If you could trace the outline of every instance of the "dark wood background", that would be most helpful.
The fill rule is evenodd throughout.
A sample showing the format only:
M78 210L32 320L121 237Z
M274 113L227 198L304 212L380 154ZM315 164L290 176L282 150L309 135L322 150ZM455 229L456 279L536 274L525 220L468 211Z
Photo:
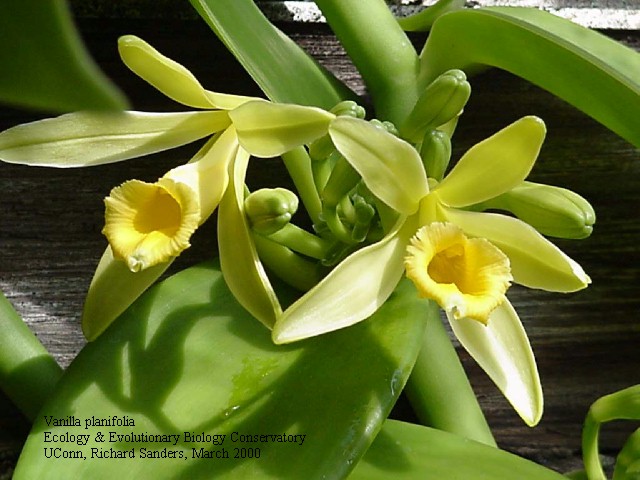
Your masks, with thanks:
M536 87L501 71L490 71L472 79L473 94L454 139L454 157L459 157L465 149L523 115L539 115L548 123L548 138L530 179L570 188L590 199L598 216L595 233L587 240L556 242L570 255L581 263L590 275L594 284L585 291L569 295L552 294L513 287L508 294L524 322L536 354L545 392L546 410L542 421L534 430L524 426L488 379L462 351L461 356L500 446L561 471L580 467L580 425L589 406L597 397L640 382L640 289L639 285L640 225L638 221L640 162L638 150L567 104ZM116 165L74 170L43 169L0 164L0 288L63 367L68 365L84 344L79 324L82 301L97 262L106 244L100 233L103 221L103 198L113 186L131 178L153 181L171 167L184 163L198 146L188 147ZM104 70L126 92L135 110L157 111L180 110L180 106L163 97L123 67L116 53L116 37L130 33L143 37L162 52L189 67L208 89L220 91L259 95L259 90L203 23L194 18L157 20L133 15L137 18L80 18L78 22L89 49ZM344 52L324 24L281 24L282 29L359 93L365 90ZM0 394L0 479L9 478L30 426L7 398ZM211 221L195 235L191 247L174 265L172 272L215 254L215 223ZM618 422L604 428L601 445L609 463L624 440L638 424ZM251 167L249 182L251 187L280 184L284 172L277 160ZM36 113L0 108L0 130L44 116ZM605 33L638 50L640 46L639 31L609 30ZM395 415L405 416L407 406L401 403ZM425 37L414 36L417 46Z

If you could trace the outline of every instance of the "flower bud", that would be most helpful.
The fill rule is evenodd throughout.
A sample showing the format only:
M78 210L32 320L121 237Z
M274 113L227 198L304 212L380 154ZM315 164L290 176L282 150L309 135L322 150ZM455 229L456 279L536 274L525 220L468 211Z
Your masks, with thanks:
M348 116L356 118L362 119L366 116L366 112L364 108L353 101L344 101L339 103L329 111L337 116Z
M596 218L594 210L587 200L568 189L525 181L520 185L488 202L485 206L509 211L545 235L559 238L576 239L586 238L591 234Z
M466 79L466 75L461 70L449 70L434 80L425 90L419 98L401 129L402 137L413 142L419 142L426 131L435 129L458 116L466 104L471 94L471 88Z
M430 130L424 137L420 151L424 166L428 177L441 181L443 177L451 157L451 141L448 134L439 130Z
M256 191L250 194L245 200L245 213L253 230L257 233L264 235L269 235L278 231L288 224L298 207L298 197L292 192L283 188L268 189L264 188Z

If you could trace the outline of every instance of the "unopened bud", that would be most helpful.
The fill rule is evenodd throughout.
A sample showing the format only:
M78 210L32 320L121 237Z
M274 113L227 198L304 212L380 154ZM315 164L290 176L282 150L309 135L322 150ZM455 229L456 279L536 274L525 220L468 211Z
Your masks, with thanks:
M382 129L391 134L395 136L399 136L399 132L395 125L391 122L387 121L381 121L377 119L373 119L369 122L377 127Z
M423 140L420 152L426 172L428 177L441 181L443 178L451 156L451 141L448 134L439 130L430 130L425 136Z
M260 189L250 194L245 200L245 213L253 230L257 233L264 235L269 235L278 231L288 224L298 207L298 197L292 192L283 188L276 188L274 189Z
M588 237L592 232L596 218L594 210L587 200L570 190L558 187L530 182L523 182L522 184L488 202L488 207L510 211L519 218L534 227L542 234L558 238L579 239Z
M354 199L355 218L356 217L352 232L352 239L357 242L363 242L368 234L371 223L375 215L375 210L373 206L366 202L364 198L356 195Z
M402 137L415 143L421 140L426 131L435 129L458 116L466 104L471 94L471 88L466 79L466 75L461 70L449 70L434 80L425 90L419 98L401 129Z
M361 119L364 119L366 115L366 112L364 108L353 101L343 101L334 106L330 111L337 116L348 116Z

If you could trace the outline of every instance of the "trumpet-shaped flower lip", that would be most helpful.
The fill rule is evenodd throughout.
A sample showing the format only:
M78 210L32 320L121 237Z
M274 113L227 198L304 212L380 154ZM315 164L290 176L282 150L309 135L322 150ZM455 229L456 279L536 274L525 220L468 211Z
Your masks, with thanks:
M205 90L192 73L182 65L163 55L143 40L133 35L128 35L118 38L118 49L123 62L135 73L165 95L178 102L194 108L230 110L252 99L251 97L223 94Z
M546 127L542 120L534 116L526 116L499 131L490 137L475 145L466 152L447 176L435 189L442 202L451 207L463 207L488 200L508 191L520 184L529 174L537 158L546 134Z
M471 318L486 324L490 313L504 301L504 295L510 284L511 277L508 258L497 248L485 239L476 238L470 239L455 225L436 222L420 228L407 248L405 263L408 278L414 282L421 296L434 300L456 319L464 317Z
M105 200L106 209L104 233L112 247L115 257L124 260L131 271L139 271L167 261L176 256L190 246L189 239L199 224L200 210L198 199L192 189L186 185L163 177L157 182L152 184L136 180L132 180L114 188Z

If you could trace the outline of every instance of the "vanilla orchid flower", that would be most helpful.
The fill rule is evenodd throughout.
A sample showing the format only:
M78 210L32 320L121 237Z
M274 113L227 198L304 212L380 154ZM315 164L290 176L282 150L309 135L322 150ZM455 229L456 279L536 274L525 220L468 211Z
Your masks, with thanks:
M334 115L318 108L284 104L275 104L258 98L218 93L206 90L188 69L160 53L140 38L129 35L119 38L118 49L123 62L135 73L169 98L196 110L166 113L134 112L76 112L15 127L0 133L0 159L6 162L50 167L84 167L122 161L166 150L212 136L189 163L170 170L154 184L132 180L114 189L106 200L106 223L103 231L110 243L100 260L89 289L83 312L83 330L88 340L93 340L167 269L175 257L188 246L191 234L220 205L224 221L220 228L237 233L241 238L231 238L252 254L252 259L239 258L234 249L227 249L223 259L225 277L243 305L264 324L271 327L282 310L260 263L250 236L242 235L245 219L243 206L234 201L243 196L244 180L249 154L239 146L239 135L255 150L267 154L275 149L286 151L324 135ZM246 287L253 291L246 296ZM261 119L256 124L254 114Z
M275 343L287 343L352 325L367 318L389 297L406 269L421 295L437 300L443 308L460 343L489 375L528 425L537 424L542 412L542 391L535 361L528 339L517 314L504 294L511 281L533 288L562 292L572 292L586 287L591 281L580 266L526 223L505 215L468 211L464 208L498 196L522 183L534 165L546 133L544 123L536 117L524 117L468 150L441 183L428 178L418 153L410 144L360 119L338 117L330 124L329 133L337 149L359 173L369 190L401 215L397 223L382 240L358 250L343 261L318 284L283 312L272 329Z

